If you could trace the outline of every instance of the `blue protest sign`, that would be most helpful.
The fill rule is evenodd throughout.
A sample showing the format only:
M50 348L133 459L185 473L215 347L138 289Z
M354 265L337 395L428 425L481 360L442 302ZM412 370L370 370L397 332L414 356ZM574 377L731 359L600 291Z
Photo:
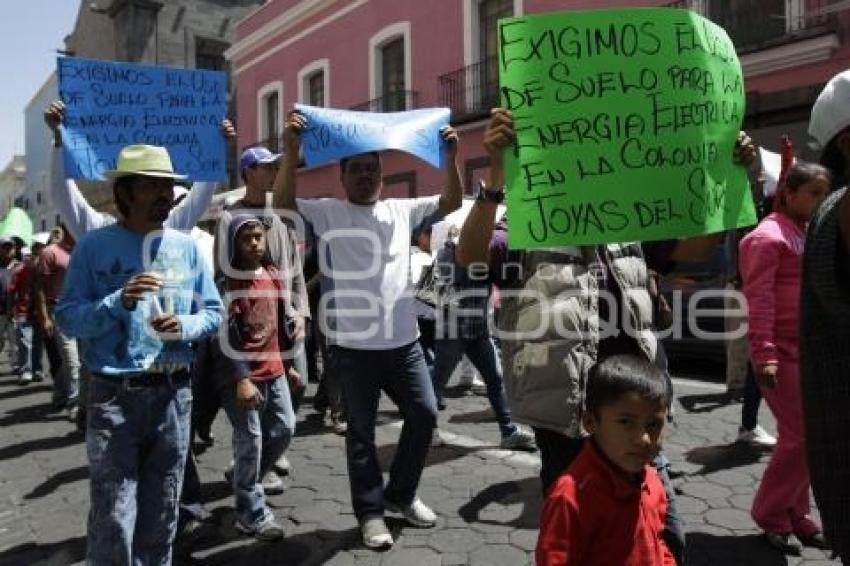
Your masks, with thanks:
M227 91L225 73L216 71L192 70L65 57L57 61L60 97L66 106L63 141L66 177L103 180L103 172L115 168L118 154L122 147L132 144L162 145L168 149L176 172L198 181L218 181L226 177L226 143L219 126L226 115Z
M442 140L438 130L449 124L450 110L446 108L436 108L390 113L376 113L324 108L296 104L295 108L307 118L307 127L302 136L304 158L308 166L318 166L360 153L390 149L400 150L416 156L437 168L441 168L443 164Z

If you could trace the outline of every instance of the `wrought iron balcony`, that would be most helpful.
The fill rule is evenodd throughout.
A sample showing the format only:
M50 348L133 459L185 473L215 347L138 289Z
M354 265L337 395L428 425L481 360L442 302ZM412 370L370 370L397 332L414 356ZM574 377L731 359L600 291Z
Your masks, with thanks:
M440 105L447 106L452 109L452 119L454 123L461 123L471 121L485 117L489 114L489 110L499 104L499 86L498 61L496 57L491 57L477 63L440 76L438 80L439 89Z
M410 110L418 108L418 91L397 90L381 97L350 107L350 110L376 112L390 112Z
M724 28L732 39L739 53L745 53L816 35L833 28L835 21L834 15L840 6L833 0L736 0L732 2L728 0L680 0L664 3L666 7L687 8L699 11L706 17Z
M733 2L718 0L709 0L704 3L706 17L725 28L735 44L739 52L748 52L787 42L797 38L810 36L825 30L832 20L828 10L830 0L801 0L799 12L792 6L797 3L784 0L737 0Z

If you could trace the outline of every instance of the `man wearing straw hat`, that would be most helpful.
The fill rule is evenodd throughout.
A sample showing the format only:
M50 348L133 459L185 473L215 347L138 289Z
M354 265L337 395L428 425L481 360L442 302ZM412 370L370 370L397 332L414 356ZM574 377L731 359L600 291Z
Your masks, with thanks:
M135 145L125 147L119 155L117 169L110 172L116 205L123 219L118 223L89 232L79 242L72 257L56 312L57 325L67 334L88 340L85 362L92 372L86 437L91 479L87 558L88 564L170 564L177 521L178 502L189 440L191 405L190 370L193 359L191 342L216 331L220 323L222 306L209 268L191 237L162 226L173 204L173 185L182 176L175 174L168 152L162 147Z

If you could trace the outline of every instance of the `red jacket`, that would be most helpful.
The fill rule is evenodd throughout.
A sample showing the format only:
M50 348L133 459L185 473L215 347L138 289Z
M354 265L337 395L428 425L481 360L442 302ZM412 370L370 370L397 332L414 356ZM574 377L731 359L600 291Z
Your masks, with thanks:
M662 538L667 504L664 488L655 470L646 465L641 485L633 484L624 473L617 469L605 459L592 441L588 441L575 461L550 489L542 511L536 554L536 566L675 566L675 560Z
M32 275L34 268L32 258L26 261L18 264L14 269L8 289L9 294L13 297L13 308L12 312L14 317L19 320L29 318L31 311L31 291Z

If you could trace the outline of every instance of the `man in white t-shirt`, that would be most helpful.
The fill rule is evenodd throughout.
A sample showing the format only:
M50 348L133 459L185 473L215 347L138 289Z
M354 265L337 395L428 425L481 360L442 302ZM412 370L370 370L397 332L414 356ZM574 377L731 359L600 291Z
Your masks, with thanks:
M416 495L437 418L436 401L418 336L409 250L411 231L427 217L444 215L460 207L463 193L457 161L457 134L448 125L441 132L447 148L446 187L440 197L380 200L382 185L381 159L377 152L356 155L340 161L341 181L347 200L327 199L313 200L295 199L295 190L301 133L306 127L306 117L296 112L289 115L284 132L285 156L275 184L275 207L298 211L313 227L319 248L319 262L324 282L317 320L331 345L331 363L342 385L348 418L346 446L353 507L361 528L364 544L371 548L387 548L394 543L383 517L385 509L401 513L410 525L428 528L436 523L436 515ZM381 389L398 405L405 421L386 487L383 482L374 439L377 410Z

